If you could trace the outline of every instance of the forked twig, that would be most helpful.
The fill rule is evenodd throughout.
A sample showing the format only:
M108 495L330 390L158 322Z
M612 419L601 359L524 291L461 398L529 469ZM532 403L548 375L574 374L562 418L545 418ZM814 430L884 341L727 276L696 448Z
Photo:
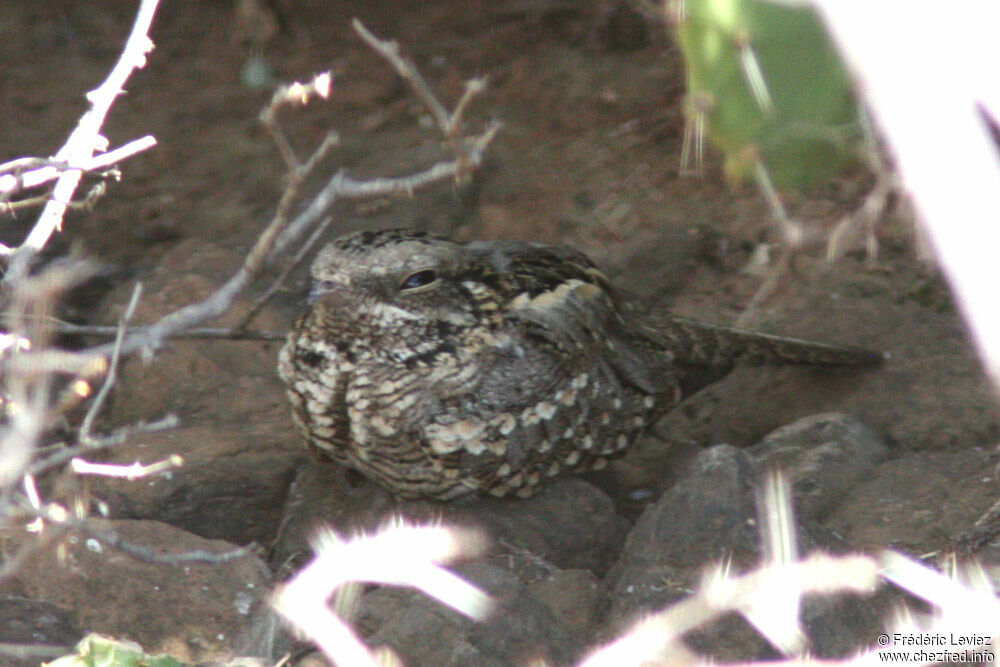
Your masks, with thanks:
M145 66L147 52L154 46L147 35L160 0L142 0L129 37L118 61L103 83L96 89L86 94L91 107L81 118L77 126L53 159L66 163L69 168L61 173L53 189L52 197L45 206L38 220L21 245L10 254L10 264L3 282L8 285L26 275L30 259L43 248L52 234L60 228L67 205L72 199L83 173L81 169L92 159L95 150L105 148L107 141L100 133L105 118L115 100L123 91L126 82L134 70Z
M186 306L169 314L154 324L126 336L120 348L120 354L128 354L141 349L156 349L167 339L206 321L214 319L227 311L239 293L263 271L264 267L288 247L299 240L325 213L336 200L411 193L419 188L449 178L461 179L469 170L480 165L486 148L499 130L499 124L491 123L483 133L464 142L454 160L440 162L418 173L405 177L356 180L341 172L336 173L303 211L290 221L287 216L298 194L299 185L336 142L336 134L329 135L306 162L292 171L275 216L247 255L241 268L219 289L201 302ZM114 345L106 344L92 349L91 354L106 356L114 352ZM280 149L287 164L298 164L292 151ZM313 89L307 84L289 89L303 95ZM460 117L453 112L447 122L457 123ZM300 99L290 93L280 99ZM444 107L430 94L435 101L430 107ZM469 94L473 94L481 87L473 85ZM272 117L273 113L265 113L265 117Z
M22 158L0 165L0 201L4 201L21 190L34 188L56 179L70 167L67 162L53 159L31 158ZM156 145L155 137L149 135L129 142L115 149L93 156L89 159L72 167L83 172L96 172L107 168Z
M234 331L243 331L263 308L283 286L288 277L300 264L316 243L323 235L333 221L332 216L327 216L317 227L269 288L259 297L255 301L247 312L236 325Z
M134 424L117 429L106 435L100 436L91 436L89 444L80 444L67 447L60 444L55 445L56 451L45 458L34 462L27 469L26 474L37 475L67 462L78 456L122 444L131 436L141 433L153 433L176 428L180 422L176 415L171 414L165 416L152 422Z

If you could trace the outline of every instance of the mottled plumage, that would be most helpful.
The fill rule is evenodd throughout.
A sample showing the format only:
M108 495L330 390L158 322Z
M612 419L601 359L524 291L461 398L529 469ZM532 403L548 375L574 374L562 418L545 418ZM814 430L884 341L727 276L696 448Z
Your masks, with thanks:
M279 373L287 385L296 421L311 447L377 480L400 496L450 499L473 493L529 495L546 479L562 473L600 468L634 442L652 423L687 396L729 372L736 363L865 364L880 358L871 352L710 326L662 313L651 313L618 289L582 254L566 248L523 242L480 242L461 244L419 231L360 232L334 241L320 252L311 269L314 281L310 308L298 319L280 354Z

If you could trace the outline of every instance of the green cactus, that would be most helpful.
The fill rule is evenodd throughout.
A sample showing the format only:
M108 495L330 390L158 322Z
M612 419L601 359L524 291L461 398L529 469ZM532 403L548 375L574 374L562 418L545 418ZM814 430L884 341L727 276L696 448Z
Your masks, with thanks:
M145 654L141 646L132 642L119 641L106 636L92 633L84 637L77 645L73 654L61 657L51 663L46 663L46 667L183 667L182 663L168 656L150 656Z
M689 141L701 143L701 132L725 154L725 174L735 181L768 176L778 188L800 188L830 177L856 159L862 135L859 108L852 91L851 81L824 27L810 7L759 0L673 0L670 10L687 70Z

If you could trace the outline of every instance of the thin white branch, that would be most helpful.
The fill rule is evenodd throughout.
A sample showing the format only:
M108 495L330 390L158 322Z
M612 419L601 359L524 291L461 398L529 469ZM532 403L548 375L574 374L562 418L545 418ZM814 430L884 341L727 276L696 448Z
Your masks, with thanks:
M23 484L25 495L31 507L37 510L41 509L41 502L33 476L27 473L23 478ZM44 527L44 523L41 517L36 517L26 528L27 531L37 533L42 531Z
M128 465L111 464L90 462L80 458L73 458L70 462L70 467L75 474L86 474L126 479L130 481L152 475L183 466L184 460L180 455L171 455L166 459L147 465L143 465L138 462Z
M154 47L148 34L159 0L142 0L129 37L118 61L104 82L96 89L86 95L91 107L82 117L67 141L55 156L56 161L65 162L69 169L61 174L54 187L52 198L47 204L35 225L12 259L5 281L9 282L24 274L31 255L43 248L53 233L60 228L67 205L71 200L82 176L81 167L90 161L95 151L106 145L106 139L99 134L105 118L115 100L123 91L123 86L133 71L146 65L146 54Z
M297 82L279 87L274 93L270 102L259 115L259 119L271 135L277 146L288 169L293 175L302 167L289 141L277 124L277 112L283 106L292 104L305 105L314 94L328 100L331 91L332 77L331 72L324 72L317 75L310 81L305 84ZM325 154L329 147L324 145L313 154L316 159ZM337 139L329 134L324 143L336 143Z
M33 188L54 180L67 170L68 164L59 164L49 161L48 165L15 174L8 173L0 175L0 195L7 195L15 193L23 189ZM84 172L92 172L106 168L138 153L147 150L157 144L155 137L147 135L110 151L93 156L88 160L73 167Z
M338 588L352 580L414 587L474 619L483 619L492 607L491 599L478 589L439 565L461 556L471 556L483 552L484 539L475 532L438 526L412 526L401 523L386 528L373 535L344 540L328 529L321 530L314 540L316 557L287 584L278 590L271 603L286 618L309 636L329 658L339 665L370 667L379 664L358 637L327 605L327 601Z
M92 436L90 443L85 445L77 445L69 447L61 446L53 453L42 459L32 463L28 469L27 474L37 475L63 464L81 454L88 453L122 444L131 436L138 433L153 433L176 428L181 421L173 414L168 414L164 417L152 422L135 424L119 428L108 434L97 437Z

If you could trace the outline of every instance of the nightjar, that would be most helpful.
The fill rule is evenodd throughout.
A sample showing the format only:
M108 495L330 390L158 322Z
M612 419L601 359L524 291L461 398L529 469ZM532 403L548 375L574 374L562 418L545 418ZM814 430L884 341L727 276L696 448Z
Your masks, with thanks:
M713 326L646 309L638 301L616 288L583 254L564 247L509 241L460 243L416 230L357 232L330 243L318 255L312 267L313 286L308 310L298 318L280 353L279 367L299 429L313 449L374 479L399 496L451 499L474 493L530 495L546 479L568 472L598 469L628 448L649 426L686 397L728 373L738 363L869 364L882 358L877 353Z

